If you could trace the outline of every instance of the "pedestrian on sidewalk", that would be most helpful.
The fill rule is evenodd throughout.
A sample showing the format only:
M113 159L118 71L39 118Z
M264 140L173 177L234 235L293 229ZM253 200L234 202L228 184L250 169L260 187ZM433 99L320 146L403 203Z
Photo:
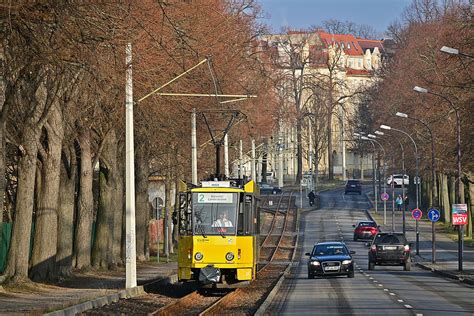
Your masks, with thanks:
M309 205L312 206L314 205L316 195L315 194L313 190L311 191L310 191L308 195L307 195L309 199Z
M398 211L402 211L403 199L401 195L399 193L398 198L397 196L395 203L396 201L397 209Z

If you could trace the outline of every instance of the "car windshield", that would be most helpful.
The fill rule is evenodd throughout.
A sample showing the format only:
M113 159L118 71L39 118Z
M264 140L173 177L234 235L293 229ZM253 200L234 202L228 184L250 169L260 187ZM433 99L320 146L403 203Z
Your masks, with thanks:
M346 247L342 245L338 244L325 244L323 245L317 245L313 250L313 256L321 256L340 255L347 255L348 253Z
M211 192L201 192L197 193L193 193L193 211L194 209L193 220L194 226L193 230L195 235L235 235L236 229L236 220L238 201L237 193Z
M402 236L404 235L397 235L390 234L386 235L377 235L377 236L374 242L376 244L406 244L406 239Z
M358 226L361 227L376 227L376 224L373 222L360 222Z

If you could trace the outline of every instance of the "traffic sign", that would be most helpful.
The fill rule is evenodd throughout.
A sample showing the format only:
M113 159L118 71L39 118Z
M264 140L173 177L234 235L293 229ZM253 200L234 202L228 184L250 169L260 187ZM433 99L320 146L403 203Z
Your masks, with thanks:
M303 178L302 180L301 178L301 186L307 186L308 184L308 179L307 178Z
M389 194L387 193L382 193L381 196L381 200L386 201L389 199Z
M430 209L428 213L429 220L433 222L437 222L440 218L440 214L439 210L434 209Z
M452 221L453 225L466 225L468 221L467 212L467 204L453 204L452 207Z
M422 216L422 211L419 209L417 208L412 211L412 216L415 220L419 220Z

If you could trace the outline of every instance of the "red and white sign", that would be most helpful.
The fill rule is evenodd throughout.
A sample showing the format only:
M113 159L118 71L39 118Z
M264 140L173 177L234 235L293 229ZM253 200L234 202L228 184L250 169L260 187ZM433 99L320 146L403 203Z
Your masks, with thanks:
M468 221L467 206L467 204L453 204L452 207L452 221L453 225L466 225Z

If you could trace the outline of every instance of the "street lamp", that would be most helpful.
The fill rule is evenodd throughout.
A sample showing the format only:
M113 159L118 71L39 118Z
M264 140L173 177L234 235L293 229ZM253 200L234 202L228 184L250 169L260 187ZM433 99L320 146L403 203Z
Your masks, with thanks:
M446 53L452 55L459 55L471 58L474 58L474 56L467 54L461 52L457 49L445 46L442 46L440 49L441 52Z
M419 176L419 162L418 149L416 143L413 138L409 134L402 130L390 127L390 126L385 125L381 125L380 128L388 130L392 130L398 132L399 132L407 136L412 142L414 146L415 151L416 173L415 177L416 199L416 207L418 210L419 206L419 185L420 181ZM419 227L418 221L417 219L415 224L416 230L416 254L419 255Z
M404 147L402 143L398 138L397 140L399 143L401 149L402 159L402 196L405 197L405 186L404 181L406 172L405 169L405 156ZM405 206L403 211L402 214L402 227L403 235L407 234L406 233L406 203L404 202ZM393 197L395 197L394 192L394 182L392 178L392 191ZM382 136L385 134L382 132L376 131L375 133L379 132L377 133ZM377 137L374 135L372 135L373 138ZM392 225L392 230L394 229L393 224ZM392 217L395 215L392 212ZM392 218L392 222L393 223L394 222ZM394 209L394 204L393 207Z
M431 145L431 160L432 182L433 180L432 187L432 207L436 208L438 204L437 188L436 179L435 159L435 155L434 140L431 128L426 122L417 118L411 117L406 114L401 112L397 112L396 115L398 117L411 119L419 122L423 124L428 130L430 135ZM436 236L435 223L436 222L432 221L432 263L436 263L436 246L435 244L436 240Z
M373 138L374 135L370 134L367 135L371 138L366 137L362 138L361 136L361 139L366 139L372 142L374 142L378 144L382 150L383 154L383 164L384 162L383 169L383 176L381 177L379 177L379 182L383 177L383 190L385 195L386 193L386 183L385 179L386 171L386 153L384 148L382 144ZM383 221L385 226L386 224L386 200L384 200L384 219ZM359 134L358 133L354 133L355 136L359 136ZM376 200L378 204L378 198L380 197L376 197Z
M457 138L457 180L457 192L456 197L457 203L462 203L461 198L462 187L461 174L461 123L459 109L455 107L451 100L444 96L444 95L429 91L428 89L417 86L414 86L413 90L420 93L424 93L434 95L444 99L455 112L456 116ZM461 271L463 270L463 266L462 262L463 260L462 256L464 227L461 224L459 228L458 243L458 270Z
M369 140L373 147L372 160L372 178L374 195L375 207L375 213L378 213L378 195L375 178L376 177L375 172L375 157L374 159L376 149L375 146L374 142L369 138L365 136L361 136L361 140Z

